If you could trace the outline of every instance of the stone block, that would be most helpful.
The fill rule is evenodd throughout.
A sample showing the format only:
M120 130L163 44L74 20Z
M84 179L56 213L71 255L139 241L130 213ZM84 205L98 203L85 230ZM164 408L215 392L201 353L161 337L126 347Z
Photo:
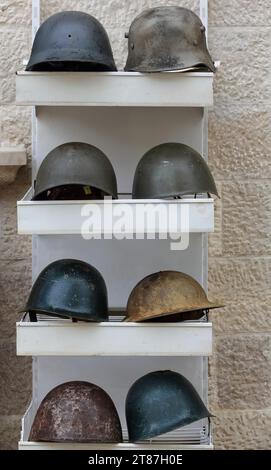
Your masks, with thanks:
M24 308L30 292L31 286L31 257L27 260L15 261L1 261L0 282L0 314L1 318L0 327L0 342L9 342L15 339L16 331L16 321L20 320L22 316L21 310ZM8 360L13 361L15 358L11 355Z
M216 298L220 298L226 303L229 301L246 301L248 298L250 301L258 299L264 295L269 295L270 291L271 267L271 260L268 258L241 258L237 259L229 258L219 258L215 257L209 259L209 291L210 297Z
M238 335L223 337L217 337L215 344L215 356L217 391L217 405L219 409L235 410L255 409L260 410L271 407L271 335L265 334L252 334L250 335Z
M264 26L271 25L271 17L270 4L269 0L232 0L228 1L222 0L209 0L209 20L211 25L222 26Z
M21 424L21 416L13 415L7 416L0 416L0 450L18 450L18 443L20 438Z
M271 250L271 179L270 181L230 182L224 183L222 192L223 202L223 220L222 225L223 255L228 256L271 256Z
M271 92L271 73L269 65L270 53L271 29L262 28L209 28L209 43L210 51L214 60L221 60L221 66L216 74L214 83L215 101L217 106L226 105L231 106L235 104L240 105L248 105L259 110L270 100Z
M29 263L31 259L31 251L32 245L30 236L22 236L17 234L17 201L21 199L29 188L30 184L22 184L19 180L9 186L0 187L0 259L8 261L26 259Z
M244 411L234 410L236 411L225 411L219 410L215 412L216 416L213 420L214 428L214 444L216 450L270 450L271 434L271 428L270 424L271 418L271 410L261 411L257 410L253 411L248 410Z
M255 107L252 106L252 102L249 106L231 105L222 106L218 102L214 109L209 112L209 163L215 178L221 180L244 179L271 178L271 161L270 157L271 139L271 109L267 106L258 107L257 102Z
M31 398L31 390L32 386L31 377L32 374L31 369L31 358L23 357L16 357L16 346L14 343L0 344L0 374L1 378L0 399L0 416L17 415L23 415Z
M30 29L31 23L31 0L17 0L13 1L9 0L1 0L0 11L0 27L4 25L21 25L28 26Z

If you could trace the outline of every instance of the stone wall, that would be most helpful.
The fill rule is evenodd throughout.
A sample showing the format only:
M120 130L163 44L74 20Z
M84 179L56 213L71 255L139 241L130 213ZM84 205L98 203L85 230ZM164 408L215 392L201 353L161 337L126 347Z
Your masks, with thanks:
M271 220L271 161L270 157L271 139L271 12L269 0L209 0L210 29L209 40L212 56L222 62L215 80L215 107L210 113L210 163L218 184L221 197L216 206L216 233L210 237L210 295L224 298L228 307L212 314L215 330L215 352L210 364L210 405L214 415L214 437L216 448L224 449L271 448L271 317L270 313L271 287L271 242L270 238ZM0 188L0 308L1 312L0 333L0 448L16 448L19 435L21 416L25 410L31 391L31 365L29 359L15 357L15 321L20 317L17 313L27 297L31 282L31 240L27 237L19 237L16 233L16 202L25 192L29 184L30 170L22 169L13 185ZM22 68L22 60L28 58L31 44L31 0L0 0L0 145L25 144L31 166L30 135L30 109L15 106L15 71ZM42 0L42 13L43 19L55 12L66 9L88 11L102 21L109 34L118 66L123 67L126 55L126 43L123 36L133 18L146 7L169 4L192 7L197 11L198 0L175 1L159 0Z

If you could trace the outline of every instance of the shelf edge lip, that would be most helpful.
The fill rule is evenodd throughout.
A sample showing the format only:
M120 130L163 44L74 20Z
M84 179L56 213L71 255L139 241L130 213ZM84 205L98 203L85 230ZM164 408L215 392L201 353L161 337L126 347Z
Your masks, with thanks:
M103 76L108 77L131 77L152 78L169 76L186 77L196 77L200 78L207 77L212 78L215 74L212 72L182 72L174 71L151 73L129 72L122 71L112 72L48 72L43 72L35 71L37 72L30 71L18 70L16 73L17 76L32 77L38 76L51 77L75 76L82 77L99 77Z
M23 199L17 201L17 206L51 206L74 205L90 205L94 204L103 205L109 204L111 205L128 204L133 205L156 204L165 204L167 205L176 204L180 205L185 204L193 205L194 204L214 204L214 198L197 198L199 199L190 198L178 200L156 199L129 199L107 200L81 200L59 201L34 201L27 199Z
M53 321L52 322L46 321L36 322L20 321L16 323L16 327L20 328L23 327L33 328L42 327L52 328L57 327L63 327L83 329L89 329L119 327L123 328L127 327L138 328L177 328L181 329L192 328L212 328L212 322L192 323L193 322L185 323L162 323L152 324L148 323L144 324L132 322L104 322L100 323L90 324L86 322L83 324L78 324Z
M156 441L152 443L143 443L135 444L127 442L123 443L111 444L87 443L83 444L77 443L53 443L49 442L47 443L27 441L19 441L19 447L45 447L52 446L53 448L62 447L70 447L73 445L82 447L90 450L96 447L99 451L99 449L110 449L114 448L114 450L139 450L143 448L146 448L150 450L155 449L159 449L159 447L165 448L173 448L183 450L187 449L188 450L210 450L214 449L214 445L212 443L208 444L187 444L181 443L179 444L175 441Z

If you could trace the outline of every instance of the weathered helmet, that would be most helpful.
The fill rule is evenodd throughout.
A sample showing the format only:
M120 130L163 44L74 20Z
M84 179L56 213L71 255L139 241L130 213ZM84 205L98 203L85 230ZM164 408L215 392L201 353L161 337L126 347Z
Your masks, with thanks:
M37 175L34 188L34 200L71 199L100 199L107 195L117 199L117 183L114 169L106 155L98 148L85 143L71 142L73 143L66 143L57 147L48 154L42 162Z
M30 432L29 441L61 442L98 443L98 442L107 443L122 442L122 433L121 426L118 414L114 404L110 397L103 389L96 385L86 382L75 381L62 384L50 391L43 400L39 407Z
M133 185L133 199L153 199L174 197L178 197L184 195L205 193L218 195L216 185L210 170L205 160L199 153L189 146L179 143L164 143L153 148L146 153L139 162L135 173Z
M201 286L195 279L188 275L177 271L163 271L149 275L136 285L129 296L125 321L130 322L138 322L149 321L155 319L161 319L158 321L177 321L192 320L201 318L207 310L215 308L222 307L221 303L209 301L204 290Z
M160 435L190 424L201 419L206 418L211 416L209 412L194 387L185 377L178 373L170 371L158 371L147 374L135 382L129 390L126 401L126 417L130 442L135 442L153 438Z
M205 32L205 28L200 19L195 13L188 9L177 6L164 6L145 10L140 15L135 18L130 27L128 38L129 38L128 45L129 52L125 70L139 72L154 72L191 69L191 68L204 69L215 72L215 67L207 48Z
M39 275L32 288L25 311L30 313L31 317L35 320L35 314L41 314L91 322L99 322L108 321L108 310L107 289L103 277L96 268L82 261L71 259L62 259L49 264Z
M101 23L94 17L86 13L75 11L66 11L55 14L47 19L40 27L37 33L34 41L30 59L26 69L28 71L117 71L110 43L107 33Z

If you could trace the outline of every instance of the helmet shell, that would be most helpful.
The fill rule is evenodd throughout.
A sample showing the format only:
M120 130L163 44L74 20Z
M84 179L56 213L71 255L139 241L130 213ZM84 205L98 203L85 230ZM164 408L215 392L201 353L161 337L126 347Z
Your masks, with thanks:
M130 442L136 442L152 438L190 424L201 419L206 418L211 416L209 412L194 387L185 377L178 373L170 371L156 371L148 374L139 379L133 384L128 393L126 400L126 417Z
M208 193L218 195L218 193L214 179L206 162L202 156L192 148L186 145L179 143L165 143L157 146L146 152L138 164L134 178L132 195L134 199L154 199L175 197L192 194Z
M209 301L203 288L195 279L188 275L177 271L163 271L149 275L146 277L135 286L128 299L126 317L125 321L130 322L136 322L149 321L153 319L162 319L169 317L170 321L175 319L179 321L199 318L203 316L202 311L215 308L222 307L221 303ZM193 312L192 316L187 315L187 312ZM199 310L199 317L194 315Z
M39 275L33 286L26 306L25 311L30 313L69 318L91 322L99 322L108 321L108 309L107 290L104 279L97 269L90 265L82 261L71 259L63 259L54 262L47 266Z
M112 164L104 153L96 147L86 143L73 142L60 145L51 151L42 162L38 171L35 183L33 200L43 199L47 191L57 188L66 186L75 185L83 187L88 186L95 189L106 195L111 196L115 199L118 197L116 176Z
M26 68L27 71L117 71L109 39L106 31L100 22L92 16L86 13L75 11L65 11L53 15L46 20L40 27L37 32L33 45L30 59Z
M128 38L128 57L125 69L127 71L144 72L157 72L177 70L198 69L204 69L208 71L215 72L215 67L207 47L206 41L205 28L200 19L195 13L188 9L177 6L162 6L143 11L140 15L135 18L130 27Z
M56 442L77 442L81 443L102 442L106 443L109 442L122 442L122 433L121 426L118 414L114 404L109 395L101 388L96 385L86 382L75 381L62 384L50 391L43 400L39 407L31 429L29 440L33 441Z

